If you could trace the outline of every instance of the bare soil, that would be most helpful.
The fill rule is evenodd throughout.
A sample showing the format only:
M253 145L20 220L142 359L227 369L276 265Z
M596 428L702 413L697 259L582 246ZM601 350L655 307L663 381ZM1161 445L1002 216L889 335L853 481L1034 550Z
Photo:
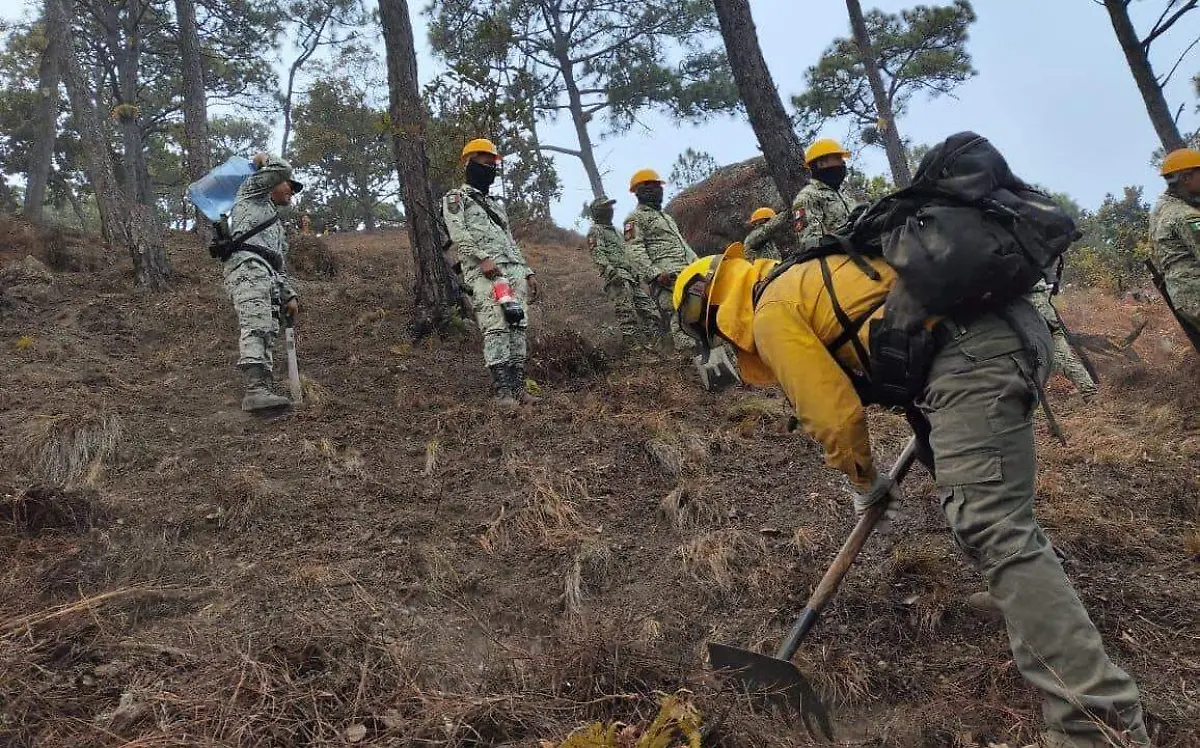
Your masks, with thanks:
M492 409L477 334L415 342L406 335L412 274L402 233L337 234L299 282L304 307L297 336L308 401L292 413L262 420L240 413L234 317L216 264L190 236L171 237L174 290L158 296L131 291L129 262L85 235L59 238L9 220L0 223L0 264L25 264L0 278L0 746L536 746L593 721L646 724L663 695L681 690L702 714L706 746L795 746L811 742L802 729L721 689L705 671L704 644L712 640L772 650L853 523L849 501L815 445L785 431L786 405L775 391L702 392L687 364L668 358L621 356L595 273L578 241L553 236L528 247L546 297L533 311L533 375L545 402L512 416ZM1160 302L1126 303L1087 290L1063 297L1063 315L1084 333L1122 339L1138 319L1148 320L1133 362L1123 355L1096 357L1106 381L1101 399L1087 407L1057 379L1051 393L1069 443L1057 444L1040 428L1039 510L1113 656L1139 680L1160 747L1200 746L1200 460L1200 365ZM1039 727L1039 706L1013 667L1003 626L971 612L964 600L982 581L953 547L926 475L911 478L896 541L875 537L797 661L833 701L842 745L959 747L1031 743ZM902 420L878 412L872 424L879 454L890 460L905 437Z

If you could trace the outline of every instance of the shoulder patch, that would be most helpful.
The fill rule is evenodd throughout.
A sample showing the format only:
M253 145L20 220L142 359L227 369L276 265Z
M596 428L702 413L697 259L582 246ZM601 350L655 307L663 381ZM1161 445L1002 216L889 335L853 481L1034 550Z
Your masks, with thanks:
M796 207L793 212L793 219L796 230L803 230L808 224L806 209L802 207Z
M453 214L456 214L460 212L462 208L462 195L456 192L452 192L448 196L447 202L449 211Z
M624 224L624 239L628 241L633 239L636 234L636 226L634 220L627 220Z

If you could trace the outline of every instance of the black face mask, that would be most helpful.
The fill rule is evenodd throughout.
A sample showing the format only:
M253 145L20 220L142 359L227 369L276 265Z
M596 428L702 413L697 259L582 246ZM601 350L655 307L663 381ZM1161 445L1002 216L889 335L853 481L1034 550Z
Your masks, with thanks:
M604 208L597 208L592 211L592 216L596 223L604 225L612 225L614 215L614 211L612 207L608 207Z
M635 193L639 203L649 206L656 210L661 210L664 196L664 189L662 183L652 182L648 182L637 186Z
M839 189L847 175L847 167L844 165L833 166L820 168L815 168L811 170L813 178L827 185L835 190Z
M468 161L465 172L465 179L467 184L486 194L495 179L498 171L496 166L484 164L476 161Z

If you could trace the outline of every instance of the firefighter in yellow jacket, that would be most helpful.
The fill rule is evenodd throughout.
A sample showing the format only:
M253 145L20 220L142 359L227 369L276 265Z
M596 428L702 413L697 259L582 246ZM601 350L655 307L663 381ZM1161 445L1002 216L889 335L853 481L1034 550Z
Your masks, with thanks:
M998 314L986 314L967 321L941 320L931 327L938 346L919 405L929 423L928 441L943 509L957 543L978 565L1005 620L1016 664L1024 677L1042 693L1047 745L1059 748L1092 748L1104 745L1107 734L1120 734L1128 743L1149 744L1138 693L1134 680L1108 658L1098 633L1032 512L1036 471L1032 413L1047 372L1039 363L1051 360L1049 332L1031 303L1021 298ZM750 384L781 385L805 431L824 446L826 463L846 474L854 489L854 507L858 513L898 491L874 464L862 401L853 382L866 374L870 320L884 316L886 298L897 276L882 258L866 258L880 279L874 281L851 257L837 254L796 263L773 275L777 261L743 259L740 244L733 244L723 255L698 259L679 274L672 296L680 327L710 349L721 338L735 345L742 380ZM848 336L839 317L858 329Z

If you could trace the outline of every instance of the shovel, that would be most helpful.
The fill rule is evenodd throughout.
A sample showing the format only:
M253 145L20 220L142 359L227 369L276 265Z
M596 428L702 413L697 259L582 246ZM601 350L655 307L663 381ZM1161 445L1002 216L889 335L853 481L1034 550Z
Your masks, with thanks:
M801 642L814 626L827 603L832 599L844 577L887 508L890 497L883 501L868 508L855 526L808 601L805 608L774 657L727 645L715 643L708 644L709 659L714 670L738 681L749 691L769 694L776 701L796 709L809 733L815 737L814 721L826 740L834 740L828 708L822 702L812 686L791 661ZM888 475L898 484L909 471L917 456L917 440L915 436L910 438Z
M302 404L302 387L298 367L295 338L294 323L292 316L285 311L283 314L285 326L285 344L287 357L289 382L291 398L294 405Z

